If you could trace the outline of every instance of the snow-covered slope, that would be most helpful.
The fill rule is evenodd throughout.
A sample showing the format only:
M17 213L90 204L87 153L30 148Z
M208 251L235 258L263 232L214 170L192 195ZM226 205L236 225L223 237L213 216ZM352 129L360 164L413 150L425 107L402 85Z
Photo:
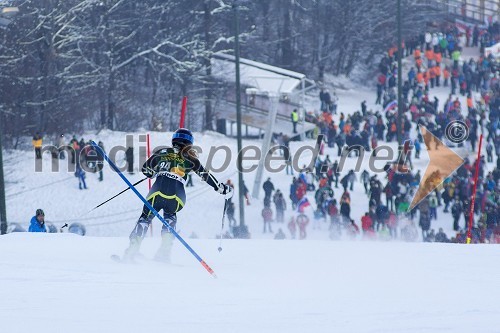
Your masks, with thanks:
M87 174L88 190L78 190L78 179L68 171L51 172L50 166L51 160L49 155L44 156L44 169L42 173L34 172L34 163L30 152L16 151L14 157L10 152L11 163L7 164L7 171L9 175L7 189L7 213L9 222L17 222L27 228L29 221L37 208L44 208L46 215L46 220L59 227L66 223L80 222L86 226L89 235L100 236L121 236L128 235L140 215L142 204L132 191L128 191L101 207L89 213L90 209L126 188L126 184L106 165L104 171L104 181L99 183L97 174ZM187 205L178 214L180 231L185 235L195 234L202 238L212 238L219 234L224 201L222 197L215 192L194 174L193 178L195 186L187 189ZM208 152L211 146L228 146L233 153L227 170L215 174L221 182L230 179L237 183L236 158L236 144L234 139L221 137L214 133L198 134L202 147ZM268 238L272 235L262 235L262 219L261 214L263 193L261 189L260 199L251 199L251 206L245 206L246 220L253 238ZM367 198L361 183L357 181L351 194L352 203L351 216L359 225L360 219L368 209ZM283 192L287 201L288 208L285 214L285 222L294 214L288 198L292 176L283 172L277 173L264 172L263 180L270 176L275 186ZM442 212L443 207L438 207L438 221L433 221L432 228L437 229L442 227L449 235L453 235L451 215ZM99 138L110 145L124 144L124 133L112 132ZM319 239L328 239L328 223L322 223L321 230L308 230L308 238ZM413 160L415 169L420 169L422 174L428 162L427 154L424 149L421 160ZM170 133L152 133L153 142L165 142ZM357 160L353 157L347 159L342 175L354 168ZM246 185L252 192L255 172L244 175ZM314 146L314 140L303 142L292 142L291 147L292 153L305 144ZM300 159L299 165L309 164L313 154L307 150ZM213 165L218 168L223 164L224 152L215 155ZM130 181L136 182L144 176L136 171L134 175L126 174ZM142 195L148 194L147 181L137 186ZM336 160L336 149L325 148L325 155L329 154L332 160ZM153 222L154 235L159 235L160 222ZM246 139L243 144L260 146L260 142ZM367 169L369 154L366 154L361 170ZM340 199L342 188L334 189L336 200ZM280 227L286 232L286 225L275 223L274 232ZM308 192L310 203L314 206L314 192ZM486 167L488 171L494 167L490 162ZM201 154L202 160L206 163L207 155ZM312 219L312 206L307 211ZM386 175L382 174L379 178L383 180ZM395 143L389 144L396 150ZM375 165L380 168L384 162ZM245 167L249 166L251 162L246 162ZM237 220L239 215L237 210L236 214Z
M174 247L172 265L159 264L148 259L136 265L116 264L108 256L127 245L127 238L81 237L70 234L37 234L19 233L2 236L0 244L0 327L2 332L16 333L37 332L115 332L119 333L134 332L288 332L499 332L500 316L499 300L500 253L497 246L407 243L249 240L228 240L223 243L223 252L217 253L217 240L190 240L191 244L216 272L219 278L213 279L202 267L177 241ZM152 258L159 240L147 238L142 251L146 258Z
M90 209L124 189L126 185L117 174L111 171L107 164L104 170L104 181L99 183L97 174L87 173L88 190L78 190L78 180L67 169L67 159L61 162L59 172L52 172L51 166L52 160L48 153L44 155L43 172L35 172L32 152L16 151L7 167L10 183L7 188L7 210L9 221L19 223L27 228L29 221L37 208L44 208L47 221L60 228L64 223L80 222L86 226L88 235L101 236L124 236L129 234L139 217L143 204L130 190L89 214ZM193 178L195 186L187 189L187 204L178 214L179 222L177 227L186 238L194 232L199 238L212 238L219 234L224 202L223 198L194 175ZM206 165L211 147L228 146L232 154L227 170L215 173L217 178L222 181L229 179L237 182L236 155L236 140L214 133L198 134L195 138L205 153L200 154L202 160ZM270 234L262 235L262 219L261 214L263 194L261 189L260 200L252 199L250 206L245 206L246 221L253 238L270 238ZM264 172L263 180L271 177L276 188L284 192L288 207L285 216L286 221L294 214L288 198L292 176L284 172L277 173ZM368 210L367 199L362 184L357 182L351 195L353 203L352 216L359 225L360 217ZM100 133L98 140L102 140L108 149L113 146L125 145L125 133L117 132ZM308 238L328 240L328 223L322 223L321 230L312 230L312 225L308 229ZM171 133L151 133L153 146L167 143ZM314 146L315 140L308 140L304 142L292 142L291 146L292 154L304 145ZM222 165L225 153L221 151L214 155L212 164L216 169ZM299 166L311 163L312 151L306 151L301 155ZM255 172L244 174L246 186L252 192ZM353 157L347 159L342 176L355 166L357 160ZM315 206L314 192L309 192L308 196L312 206L307 209L312 219L312 211ZM144 177L137 171L132 175L125 173L132 183ZM451 230L452 225L447 215L439 225ZM324 154L330 154L332 160L336 159L336 148L326 148ZM147 181L137 186L142 195L147 195ZM139 133L133 135L136 142L136 161L139 157ZM427 162L424 158L415 162L415 167L423 169ZM155 219L153 235L159 236L160 223ZM262 145L258 140L245 140L243 145ZM274 223L274 232L280 227L287 233L286 225ZM335 189L335 197L338 201L342 193L341 188ZM369 155L365 153L365 159L362 169L367 168ZM247 167L256 162L246 161L243 166ZM237 220L240 215L236 212ZM392 146L396 149L394 142Z

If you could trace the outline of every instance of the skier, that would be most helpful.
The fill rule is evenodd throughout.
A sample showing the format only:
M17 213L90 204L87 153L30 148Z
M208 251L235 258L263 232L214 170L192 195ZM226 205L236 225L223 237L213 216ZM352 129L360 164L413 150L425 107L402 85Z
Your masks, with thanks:
M159 211L163 209L163 216L167 223L175 230L177 220L176 213L182 209L186 201L186 197L184 188L188 174L193 171L217 192L230 198L233 193L231 186L221 183L201 165L192 147L194 140L190 131L184 128L180 128L172 135L172 147L162 149L154 153L144 164L142 168L142 173L150 179L156 176L156 180L147 196L147 200L155 210ZM155 215L144 205L142 213L135 227L130 235L130 243L124 254L124 261L133 261L139 251L141 243ZM173 244L174 236L166 225L162 225L162 243L154 259L161 261L169 262L171 249Z

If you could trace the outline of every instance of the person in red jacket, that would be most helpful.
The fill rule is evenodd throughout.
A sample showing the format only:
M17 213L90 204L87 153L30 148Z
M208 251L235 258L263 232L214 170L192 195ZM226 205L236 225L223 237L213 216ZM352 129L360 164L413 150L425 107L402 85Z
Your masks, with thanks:
M329 230L332 231L339 231L340 227L339 220L339 212L337 207L337 203L336 199L330 199L327 205L327 210L328 214L330 217L330 223Z
M297 201L299 201L303 198L307 191L307 187L305 183L304 182L299 180L298 183L296 191L296 195Z
M373 229L373 221L368 212L366 212L364 216L361 219L361 224L363 232L363 237L367 239L374 239L375 237L375 233Z
M381 73L378 77L378 84L382 86L383 87L385 87L386 82L387 78L386 75L382 74Z
M391 236L393 239L397 238L397 216L392 210L389 214L389 217L387 221L387 225L389 229Z

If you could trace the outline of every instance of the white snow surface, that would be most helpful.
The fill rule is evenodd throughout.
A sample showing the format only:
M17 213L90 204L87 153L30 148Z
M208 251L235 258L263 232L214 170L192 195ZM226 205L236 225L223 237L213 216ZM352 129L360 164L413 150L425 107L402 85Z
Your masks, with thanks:
M109 255L126 246L128 240L124 237L82 237L70 234L45 234L15 233L2 236L0 243L0 301L0 326L2 332L16 333L33 332L217 332L499 332L500 316L499 298L500 254L498 246L409 243L247 240L224 240L222 253L217 252L217 240L190 240L192 245L215 271L219 278L213 279L191 255L176 241L171 265L151 261L158 244L156 239L147 238L143 245L144 261L137 264L119 264L110 260Z

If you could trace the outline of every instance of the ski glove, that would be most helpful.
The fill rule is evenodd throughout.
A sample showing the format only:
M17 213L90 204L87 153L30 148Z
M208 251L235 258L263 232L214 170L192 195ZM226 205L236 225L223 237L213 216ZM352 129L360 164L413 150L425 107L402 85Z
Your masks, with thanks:
M156 173L152 168L148 167L143 167L143 170L142 171L145 176L149 178L153 178L154 177Z
M225 198L228 199L232 197L233 195L233 190L231 186L224 184L220 183L218 187L218 193L225 195Z

